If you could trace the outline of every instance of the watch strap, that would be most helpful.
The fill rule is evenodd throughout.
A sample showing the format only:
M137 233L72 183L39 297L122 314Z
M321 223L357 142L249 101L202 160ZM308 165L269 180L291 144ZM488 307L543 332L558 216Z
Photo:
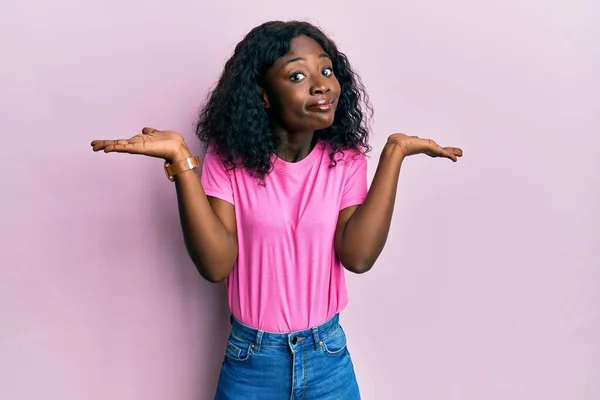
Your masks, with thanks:
M165 173L168 179L173 183L175 179L175 176L183 172L194 169L198 168L200 164L200 160L198 156L191 156L179 161L171 164L167 161L165 161L164 166Z

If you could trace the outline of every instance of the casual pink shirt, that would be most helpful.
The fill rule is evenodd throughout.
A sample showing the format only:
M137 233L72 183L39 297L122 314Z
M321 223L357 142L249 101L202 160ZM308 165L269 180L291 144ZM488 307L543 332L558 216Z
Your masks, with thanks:
M340 160L335 168L330 168L329 147L328 142L319 142L306 158L291 164L273 156L274 168L266 178L264 187L244 169L226 170L220 158L209 148L204 159L201 178L206 194L231 203L235 208L239 249L238 258L226 282L230 309L235 317L243 323L253 328L271 332L291 332L305 329L321 324L345 308L348 298L343 268L334 251L334 237L339 211L350 206L362 204L367 194L367 165L365 156L351 151L335 157Z

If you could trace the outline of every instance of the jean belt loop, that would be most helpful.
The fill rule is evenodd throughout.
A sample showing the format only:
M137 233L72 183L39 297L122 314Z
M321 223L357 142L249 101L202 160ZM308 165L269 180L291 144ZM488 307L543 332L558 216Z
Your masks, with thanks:
M262 337L264 333L264 331L260 330L258 330L256 336L255 342L252 346L255 353L259 353L260 351L261 344L262 340Z
M320 337L319 336L319 331L318 327L313 327L312 330L313 337L315 346L315 350L317 350L317 351L321 349Z

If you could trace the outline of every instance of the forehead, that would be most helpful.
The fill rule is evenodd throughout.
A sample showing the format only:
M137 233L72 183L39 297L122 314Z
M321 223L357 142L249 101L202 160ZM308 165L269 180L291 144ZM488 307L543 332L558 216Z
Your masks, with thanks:
M280 69L286 66L290 61L299 58L303 59L314 58L320 58L327 53L318 42L307 36L301 35L294 38L290 43L290 48L288 53L275 61L271 69Z
M303 54L312 53L316 53L320 54L325 52L321 45L315 40L307 36L301 35L296 37L291 41L290 46L290 50L287 56L295 56Z

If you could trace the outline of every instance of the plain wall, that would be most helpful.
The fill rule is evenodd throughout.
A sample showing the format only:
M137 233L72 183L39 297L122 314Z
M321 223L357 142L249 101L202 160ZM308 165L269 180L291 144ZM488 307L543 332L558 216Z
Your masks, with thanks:
M590 1L478 1L472 0L251 2L165 1L5 1L0 7L0 115L2 162L0 268L0 399L117 400L210 399L215 387L228 329L224 286L203 282L188 258L182 242L174 186L164 177L161 160L118 154L93 154L89 141L133 136L144 126L182 131L195 153L202 148L192 134L196 113L237 42L254 26L266 20L300 18L317 23L334 38L362 76L376 110L369 175L371 180L386 137L394 131L433 138L443 145L463 147L466 155L458 164L416 155L403 165L392 229L387 246L372 272L360 276L348 275L350 305L342 315L364 399L459 400L594 400L600 398L600 195L599 6Z

